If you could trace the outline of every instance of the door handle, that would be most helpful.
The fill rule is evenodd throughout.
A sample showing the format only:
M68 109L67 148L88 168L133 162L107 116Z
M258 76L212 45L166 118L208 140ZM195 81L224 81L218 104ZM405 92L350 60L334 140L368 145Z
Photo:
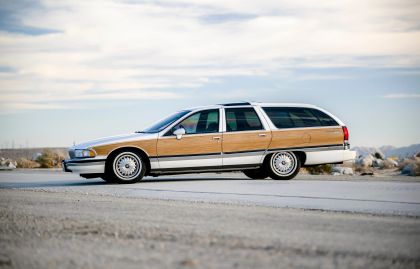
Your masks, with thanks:
M222 138L220 137L213 137L213 140L220 140Z
M257 135L260 137L266 137L266 134L262 133Z

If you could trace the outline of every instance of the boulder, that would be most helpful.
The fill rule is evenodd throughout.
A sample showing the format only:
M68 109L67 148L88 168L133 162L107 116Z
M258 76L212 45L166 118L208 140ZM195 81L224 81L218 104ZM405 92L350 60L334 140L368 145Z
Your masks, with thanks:
M384 160L385 158L384 154L381 152L378 151L374 153L374 157L377 159L379 159Z
M411 163L410 163L404 166L401 171L402 174L412 176L420 176L420 164L418 163L413 163L415 162Z
M10 169L15 169L16 168L16 164L15 166L14 162L10 162L7 164L7 168Z
M332 171L332 175L354 175L353 169L349 167L343 167L335 166L337 167L333 167Z
M356 163L358 165L364 167L371 167L373 163L374 159L373 156L369 155L362 157L357 160Z
M381 159L374 159L372 165L373 167L382 168L384 167L384 161Z
M398 162L390 158L388 158L383 161L383 168L388 169L394 168L398 166Z

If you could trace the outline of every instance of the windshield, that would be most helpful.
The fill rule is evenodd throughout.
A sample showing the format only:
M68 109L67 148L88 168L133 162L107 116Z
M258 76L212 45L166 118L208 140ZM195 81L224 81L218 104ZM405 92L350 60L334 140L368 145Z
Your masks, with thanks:
M191 111L188 110L184 110L175 113L159 121L153 125L143 130L142 132L149 133L156 133L161 131L171 124L185 115Z

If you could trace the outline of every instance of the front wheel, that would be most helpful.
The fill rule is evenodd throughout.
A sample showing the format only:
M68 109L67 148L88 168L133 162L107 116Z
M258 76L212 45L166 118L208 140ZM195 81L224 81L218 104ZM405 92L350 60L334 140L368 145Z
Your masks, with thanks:
M298 173L301 165L298 157L294 152L289 152L283 151L285 152L279 152L275 153L270 157L268 165L270 177L276 180L289 180L295 177Z
M108 161L106 167L106 175L102 178L106 178L108 182L115 182L124 184L133 183L139 182L144 176L146 171L146 166L141 156L136 153L132 151L122 151L117 154Z

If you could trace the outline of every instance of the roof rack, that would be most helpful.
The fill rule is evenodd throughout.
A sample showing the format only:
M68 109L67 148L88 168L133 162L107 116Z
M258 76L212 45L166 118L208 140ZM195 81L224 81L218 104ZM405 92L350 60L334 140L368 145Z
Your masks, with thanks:
M248 105L252 105L248 102L238 102L236 103L231 103L221 104L219 105L226 106L235 106Z

